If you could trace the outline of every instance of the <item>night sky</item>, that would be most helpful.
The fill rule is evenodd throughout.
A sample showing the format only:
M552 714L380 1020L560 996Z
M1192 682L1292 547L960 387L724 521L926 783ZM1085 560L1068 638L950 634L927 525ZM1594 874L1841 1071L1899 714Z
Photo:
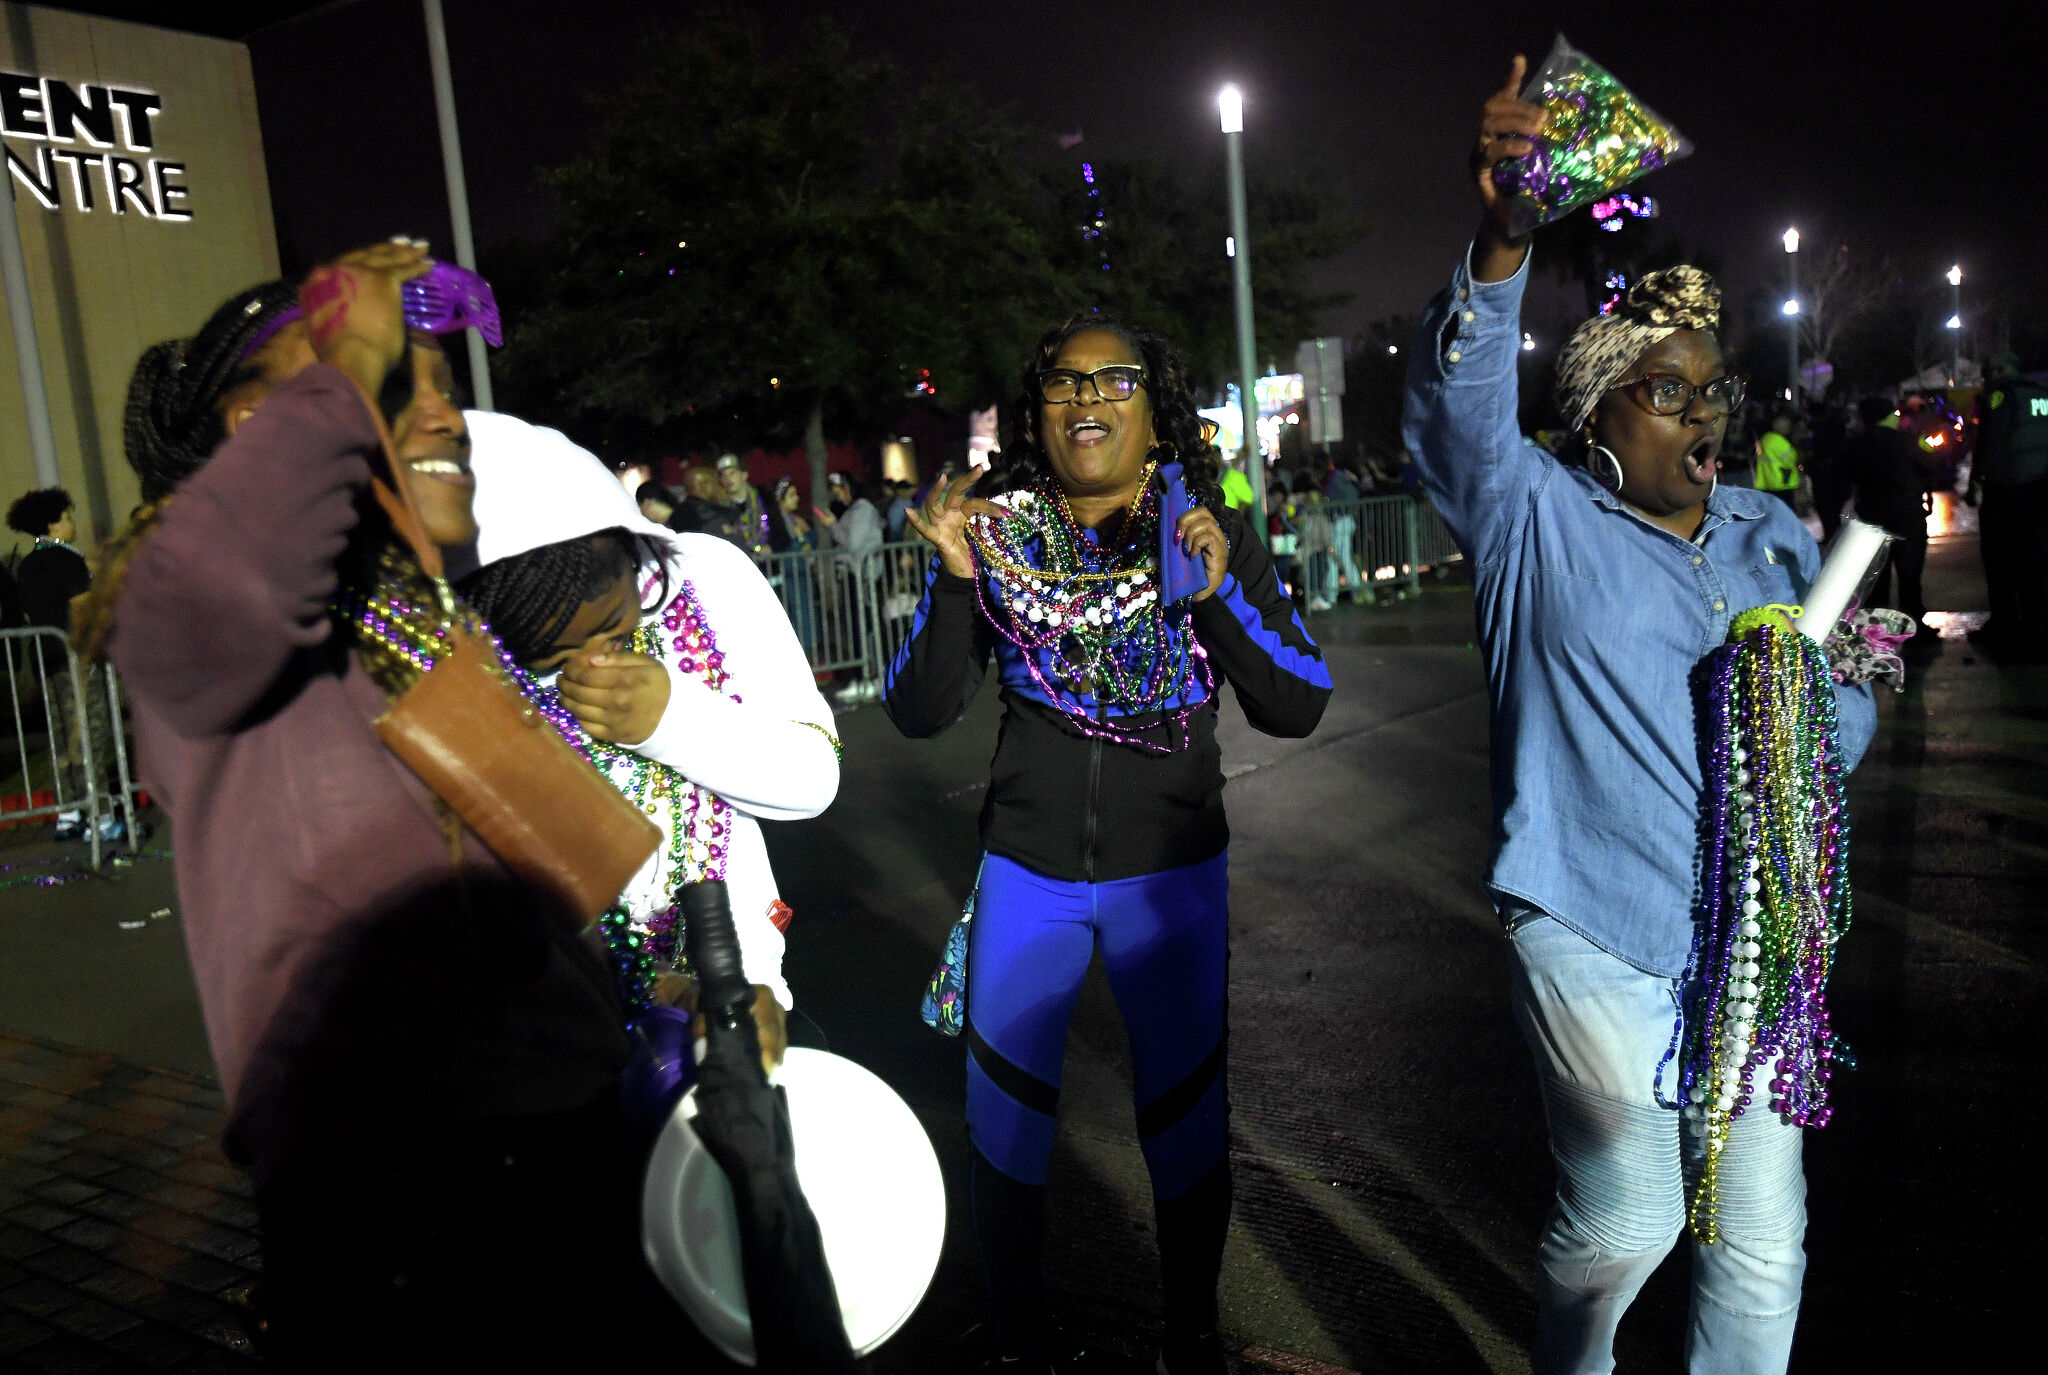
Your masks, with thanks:
M812 3L755 4L773 42L816 13L837 18L864 53L890 56L916 77L943 66L1047 136L1083 131L1082 152L1109 159L1135 152L1191 165L1222 156L1212 99L1225 79L1246 88L1249 157L1290 162L1327 181L1366 219L1364 240L1321 273L1324 285L1356 296L1323 322L1335 334L1420 306L1445 277L1476 216L1464 165L1480 106L1518 50L1538 63L1559 28L1695 141L1696 154L1638 185L1664 202L1663 228L1719 257L1732 301L1783 281L1782 228L1797 224L1812 246L1842 236L1859 252L1889 251L1934 293L1951 261L1966 269L1965 308L2040 313L2048 291L2035 221L2021 203L2041 198L2031 121L2021 121L2020 89L2048 27L1944 30L1941 10L1861 5L1380 4L1316 0L1286 5ZM289 265L404 228L446 243L447 218L418 0L359 0L344 5L84 5L104 10L147 8L162 21L246 35L252 49L281 242ZM544 233L550 208L533 186L535 169L572 157L595 124L587 99L633 74L644 32L687 21L698 5L623 1L444 0L478 241ZM1535 319L1576 310L1577 294L1547 291ZM265 14L312 11L262 29Z

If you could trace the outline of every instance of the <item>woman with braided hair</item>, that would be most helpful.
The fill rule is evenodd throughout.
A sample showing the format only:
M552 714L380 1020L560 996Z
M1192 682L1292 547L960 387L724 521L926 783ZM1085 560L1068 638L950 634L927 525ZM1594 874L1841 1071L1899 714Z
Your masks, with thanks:
M1694 890L1704 788L1695 671L1746 610L1801 602L1822 561L1814 540L1783 502L1715 480L1721 446L1744 383L1728 373L1718 339L1720 291L1708 274L1684 265L1643 276L1612 311L1582 323L1558 355L1555 402L1576 442L1564 462L1523 442L1516 421L1521 306L1530 242L1512 233L1494 165L1530 152L1543 110L1519 98L1526 63L1517 56L1506 84L1486 103L1471 167L1483 209L1476 240L1423 317L1409 374L1403 434L1431 498L1474 568L1477 617L1491 685L1495 845L1487 881L1511 945L1515 1015L1536 1062L1557 1173L1556 1203L1539 1248L1539 1327L1533 1362L1537 1373L1612 1371L1616 1324L1682 1229L1686 1181L1702 1163L1701 1139L1683 1130L1670 1054L1695 931ZM1805 1219L1800 1128L1760 1108L1736 1120L1719 1161L1719 1240L1693 1246L1689 1371L1760 1375L1786 1368L1799 1308ZM1868 686L1837 686L1840 741L1852 767L1874 732Z
M1015 433L990 470L936 489L909 521L936 549L910 634L888 671L885 706L904 735L929 738L952 726L975 696L992 655L1003 683L1004 719L981 823L985 854L973 907L965 981L971 1194L1002 1368L1042 1375L1051 1364L1042 1321L1043 1198L1067 1028L1092 955L1098 947L1130 1035L1139 1135L1153 1183L1166 1307L1165 1375L1221 1372L1216 1290L1230 1207L1224 1071L1228 860L1216 718L1224 680L1255 729L1294 738L1314 730L1332 688L1325 664L1280 587L1262 542L1219 492L1218 470L1178 355L1162 338L1101 316L1078 316L1046 333L1024 370ZM1161 560L1169 542L1199 559L1203 577L1193 593L1167 604ZM1160 468L1178 462L1194 506L1163 531L1170 496Z
M296 290L270 283L229 300L193 337L149 349L130 384L128 454L153 505L124 539L77 623L79 638L117 664L131 692L141 774L172 816L183 928L229 1113L224 1149L254 1176L264 1244L263 1306L273 1362L286 1369L356 1370L387 1363L457 1368L518 1356L637 1352L640 1322L667 1309L637 1253L638 1142L621 1113L617 1087L630 1050L606 960L542 892L516 879L379 738L372 725L422 673L404 645L416 617L366 615L365 607L433 606L429 584L367 490L385 462L371 400L388 421L399 472L434 543L456 546L475 537L467 426L438 342L404 322L400 283L429 269L422 244L395 240L336 259Z

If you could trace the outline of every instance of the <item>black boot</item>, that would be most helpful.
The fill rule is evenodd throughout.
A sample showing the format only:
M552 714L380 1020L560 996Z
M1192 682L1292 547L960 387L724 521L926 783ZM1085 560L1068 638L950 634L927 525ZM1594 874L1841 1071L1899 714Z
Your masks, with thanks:
M1043 1272L1044 1231L1044 1185L1028 1185L1003 1173L977 1149L970 1146L970 1194L975 1231L982 1258L999 1363L990 1368L1040 1375L1051 1369L1044 1323Z
M1217 1288L1232 1199L1231 1177L1226 1159L1183 1194L1155 1203L1161 1271L1165 1302L1165 1338L1159 1368L1163 1375L1222 1375L1226 1368L1218 1336Z

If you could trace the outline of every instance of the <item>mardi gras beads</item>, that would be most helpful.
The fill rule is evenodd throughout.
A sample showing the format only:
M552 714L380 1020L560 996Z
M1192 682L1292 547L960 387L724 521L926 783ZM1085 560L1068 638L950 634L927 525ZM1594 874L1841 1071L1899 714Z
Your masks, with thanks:
M662 825L669 842L655 873L660 890L671 893L690 882L724 878L733 819L731 805L670 767L625 747L591 738L560 704L558 692L541 688L537 701L552 721L558 711L568 725L557 727L611 778L629 800ZM682 936L679 910L672 902L636 924L622 902L600 920L620 981L621 994L630 1010L650 1006L658 970L678 963ZM714 691L723 691L730 676L694 586L682 580L658 623L642 624L627 642L628 651L661 658L664 636L678 668L697 677Z
M1496 187L1512 196L1511 227L1518 235L1555 220L1692 152L1692 143L1630 93L1608 70L1573 48L1559 34L1546 61L1521 91L1521 99L1543 106L1547 120L1530 153L1497 162L1492 173Z
M1847 809L1832 676L1824 649L1775 621L1779 608L1761 608L1736 618L1730 642L1710 655L1706 667L1708 776L1701 905L1686 981L1680 1080L1685 1128L1700 1140L1704 1158L1688 1209L1692 1233L1705 1244L1717 1241L1720 1166L1732 1125L1762 1097L1770 1110L1794 1126L1826 1126L1832 1063L1843 1058L1824 995L1835 946L1850 923Z
M629 800L660 824L665 810L669 843L659 870L668 891L698 880L723 878L732 820L730 805L665 765L589 735L552 686L544 686L514 660L493 635L502 666L514 686L582 757L604 770ZM450 631L439 610L419 605L400 592L387 590L342 598L336 609L368 638L423 674L432 669ZM624 902L607 909L599 921L627 1007L642 1010L652 1002L658 969L674 962L680 946L679 914L672 904L637 926ZM723 658L693 585L682 580L659 622L640 626L627 644L635 652L661 658L665 632L677 666L718 691L729 681Z
M976 592L984 618L1019 650L1027 671L1046 699L1088 735L1167 754L1187 746L1186 719L1206 702L1213 681L1204 651L1194 636L1189 606L1163 607L1157 569L1160 505L1149 466L1112 542L1099 543L1075 521L1060 489L1052 483L995 498L1005 515L975 515L968 524L977 567ZM1128 729L1116 719L1177 711L1161 746L1153 729Z

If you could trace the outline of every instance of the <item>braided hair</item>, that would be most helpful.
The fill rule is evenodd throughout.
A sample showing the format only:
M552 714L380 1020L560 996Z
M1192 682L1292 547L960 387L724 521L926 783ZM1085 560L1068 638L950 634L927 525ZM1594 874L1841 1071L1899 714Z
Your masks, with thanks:
M144 502L153 504L169 494L208 460L227 436L218 408L222 397L260 374L244 355L272 329L278 318L297 306L296 288L280 279L243 290L221 305L191 338L165 341L143 351L129 383L123 433L125 456L138 475Z
M1162 462L1180 461L1189 494L1201 505L1221 510L1220 461L1205 435L1184 359L1164 337L1103 314L1077 314L1043 334L1021 375L1021 394L1015 405L1010 443L993 456L989 472L976 487L983 496L1027 488L1051 475L1040 431L1040 373L1055 366L1060 353L1071 338L1097 330L1113 335L1130 347L1141 360Z
M247 355L277 328L281 318L297 307L296 288L280 279L242 290L220 306L191 338L163 341L143 351L130 378L123 424L124 453L139 479L143 502L129 523L96 551L93 589L72 607L73 647L89 662L101 655L113 625L113 609L123 592L128 564L149 536L176 487L198 470L227 438L219 403L228 393L261 375Z
M543 546L493 562L458 585L464 599L493 630L514 662L527 667L547 655L580 608L650 560L660 568L660 585L649 611L666 602L671 587L666 556L674 547L667 541L618 526L597 533Z

